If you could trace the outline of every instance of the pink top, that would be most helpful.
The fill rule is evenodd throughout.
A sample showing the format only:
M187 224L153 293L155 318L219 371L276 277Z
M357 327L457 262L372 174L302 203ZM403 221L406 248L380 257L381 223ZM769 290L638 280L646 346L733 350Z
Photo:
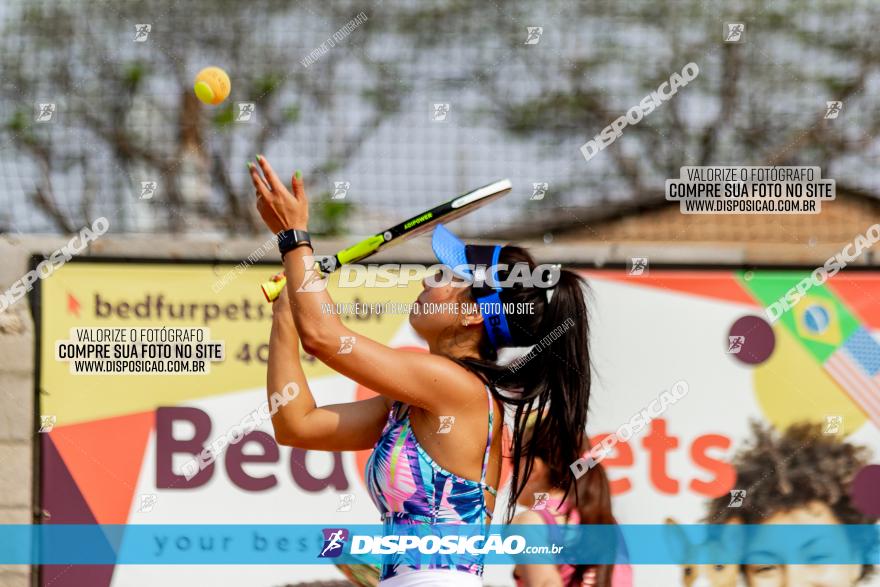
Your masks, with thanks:
M547 501L547 508L535 511L543 518L545 524L554 525L558 523L554 514L550 512L551 507L557 513L567 515L568 523L579 524L581 519L576 509L567 507L558 500L552 499ZM612 587L632 587L632 567L626 564L615 564L612 571ZM568 564L559 564L558 569L563 585L568 586L576 570L576 566ZM594 570L588 569L584 574L581 584L582 587L591 587L595 585L595 579ZM514 577L517 587L523 587L523 581L514 573Z

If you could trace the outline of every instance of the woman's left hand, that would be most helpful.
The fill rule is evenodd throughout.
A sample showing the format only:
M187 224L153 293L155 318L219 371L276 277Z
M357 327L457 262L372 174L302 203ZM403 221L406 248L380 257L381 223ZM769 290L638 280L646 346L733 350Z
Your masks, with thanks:
M284 287L272 304L273 318L292 323L293 321L289 298L287 291L287 287ZM272 281L277 282L284 278L283 272L272 277Z
M281 231L291 229L307 230L308 220L308 203L304 188L302 177L298 170L291 179L292 194L282 183L266 159L259 155L257 159L259 168L251 162L248 165L252 182L256 190L257 202L257 209L269 229L275 234Z

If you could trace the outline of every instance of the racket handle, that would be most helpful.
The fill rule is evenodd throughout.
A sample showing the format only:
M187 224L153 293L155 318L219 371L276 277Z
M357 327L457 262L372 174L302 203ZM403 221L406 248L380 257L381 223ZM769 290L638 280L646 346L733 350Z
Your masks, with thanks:
M268 302L274 302L279 296L286 285L286 279L282 273L275 276L272 280L264 282L261 286L261 289Z
M273 302L281 293L286 285L286 278L283 272L274 275L272 279L261 284L261 289L268 302ZM327 256L316 260L313 269L316 272L325 277L334 271L339 265L339 259L335 256Z
M377 250L385 241L383 234L377 234L366 239L348 248L341 250L336 255L339 264L344 265L354 262L369 256Z
M385 242L384 236L380 234L368 238L348 248L341 251L334 256L324 256L315 261L314 270L325 277L337 269L340 265L354 262L371 255ZM286 279L283 273L279 273L270 280L263 283L260 288L268 302L273 302L280 294L286 284Z

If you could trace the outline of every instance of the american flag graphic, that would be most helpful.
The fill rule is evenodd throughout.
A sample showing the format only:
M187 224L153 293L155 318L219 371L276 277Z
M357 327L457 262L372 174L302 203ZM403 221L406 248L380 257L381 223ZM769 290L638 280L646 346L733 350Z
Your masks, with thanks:
M880 426L880 346L865 328L860 327L828 358L824 365L826 371L840 385L868 416L875 425Z

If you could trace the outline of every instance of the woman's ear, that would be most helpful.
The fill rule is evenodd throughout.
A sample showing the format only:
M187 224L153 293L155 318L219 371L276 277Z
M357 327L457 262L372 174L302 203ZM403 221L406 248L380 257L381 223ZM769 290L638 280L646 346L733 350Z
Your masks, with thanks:
M459 297L460 321L463 326L482 326L483 322L482 314L480 313L477 305L465 292Z

